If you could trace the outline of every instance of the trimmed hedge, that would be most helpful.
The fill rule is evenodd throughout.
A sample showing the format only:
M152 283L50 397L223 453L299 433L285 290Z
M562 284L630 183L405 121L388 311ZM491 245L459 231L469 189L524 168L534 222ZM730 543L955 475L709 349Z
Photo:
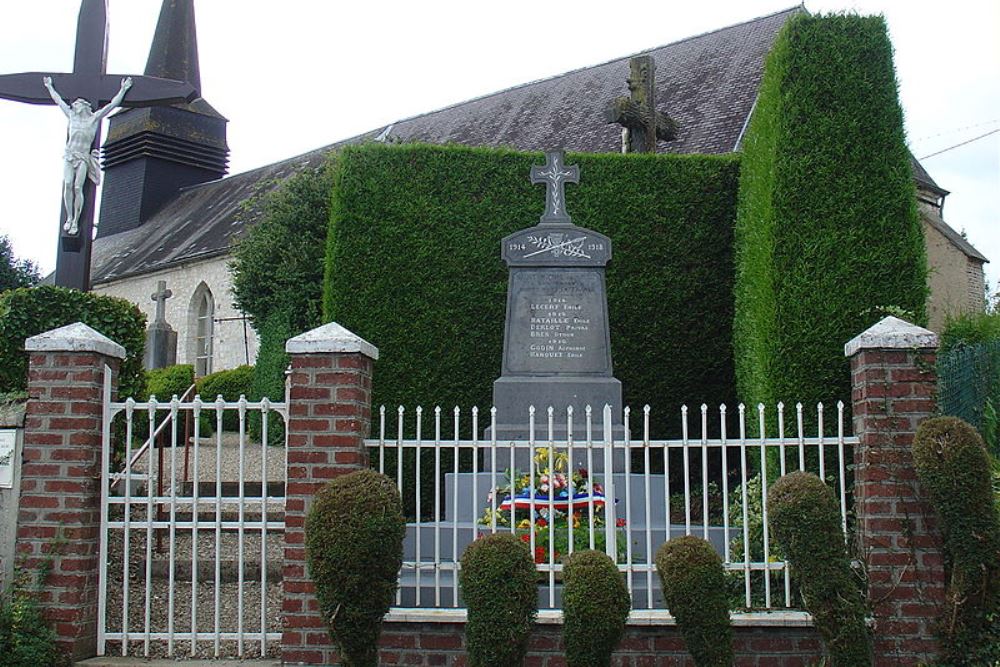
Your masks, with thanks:
M520 665L524 657L537 612L536 570L528 545L510 533L497 533L480 537L467 546L462 556L459 574L462 594L467 610L467 621L465 627L466 648L470 667L509 667Z
M27 386L27 367L28 357L24 350L24 341L32 336L79 321L86 324L124 347L127 355L120 365L118 380L119 395L123 397L141 397L144 393L146 382L142 363L145 341L146 318L137 306L123 299L53 286L14 289L0 295L0 392L24 391Z
M178 364L160 369L154 369L146 372L146 387L145 398L155 396L159 402L170 400L174 395L181 397L194 382L194 370L191 364Z
M698 667L730 667L734 660L725 572L721 558L709 542L694 536L685 536L669 540L657 550L655 562L667 608L676 620L688 650Z
M207 403L213 403L220 394L228 402L234 402L239 400L241 396L253 396L255 370L253 366L243 365L235 368L216 372L205 376L197 380L196 393ZM226 410L223 415L223 428L228 431L235 430L239 428L239 415L237 410ZM206 411L202 413L207 417L210 428L214 428L217 422L214 411Z
M834 492L815 475L797 470L778 479L768 492L768 508L770 524L775 539L785 553L793 575L798 581L805 607L812 615L816 627L824 641L834 667L872 665L871 637L866 626L866 609L857 578L852 572L841 524L840 510Z
M583 550L572 553L564 563L564 585L563 600L564 622L564 643L568 667L609 667L612 654L623 636L631 607L631 599L624 580L613 560L605 553L593 550Z
M768 56L757 105L744 140L735 239L736 272L734 337L740 398L749 403L850 401L849 369L842 345L880 319L885 312L905 312L918 323L925 322L926 259L892 61L892 50L883 17L797 15L787 23Z
M488 407L492 402L492 383L500 374L508 271L500 257L500 241L504 235L537 223L544 206L544 189L528 181L530 166L543 163L543 154L450 146L380 144L345 147L337 163L328 244L324 299L324 321L336 321L379 347L382 356L374 371L374 405ZM739 163L732 157L652 155L572 154L567 159L581 167L581 184L567 189L568 208L576 223L607 234L614 242L614 256L606 271L615 375L623 382L628 405L654 404L653 426L662 432L675 433L679 404L732 402L734 378L731 333L733 299L732 234Z
M1000 658L1000 635L990 636L990 615L1000 615L1000 516L994 503L990 469L991 463L982 439L969 424L955 417L939 417L923 421L918 428L913 445L913 454L918 476L940 518L949 577L949 592L941 617L940 632L947 659L951 664L990 664ZM986 650L991 638L993 643L993 653L988 656L977 653Z
M391 479L372 470L362 469L337 478L322 488L315 498L306 520L306 551L309 574L314 581L321 614L329 626L331 639L337 644L343 664L349 667L375 667L378 663L377 643L381 630L383 616L387 613L395 596L402 559L405 528L398 491Z

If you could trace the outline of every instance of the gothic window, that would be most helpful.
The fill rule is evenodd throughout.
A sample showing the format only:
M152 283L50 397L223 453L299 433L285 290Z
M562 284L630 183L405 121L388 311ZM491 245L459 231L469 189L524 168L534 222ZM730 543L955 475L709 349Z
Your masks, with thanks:
M193 319L191 333L193 337L193 357L195 374L200 377L211 373L213 364L214 311L215 307L214 300L210 289L203 282L195 292L192 302L192 313Z

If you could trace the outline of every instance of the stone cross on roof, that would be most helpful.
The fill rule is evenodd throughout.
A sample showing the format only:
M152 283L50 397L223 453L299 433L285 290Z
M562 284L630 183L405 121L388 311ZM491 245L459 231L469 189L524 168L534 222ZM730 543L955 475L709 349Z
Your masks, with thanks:
M157 284L157 289L151 296L151 300L156 303L156 310L154 322L165 322L165 303L167 299L172 297L172 291L166 288L166 280L159 280Z
M544 166L535 165L531 167L530 174L531 183L542 183L546 184L546 207L545 212L540 219L540 224L571 224L571 218L566 211L564 187L565 182L579 184L579 168L575 165L565 167L565 158L564 151L560 149L546 151L546 162Z
M630 97L618 97L611 101L605 111L606 123L619 123L625 128L626 132L623 142L623 152L656 152L656 140L670 141L677 137L677 123L668 116L655 110L655 62L651 55L643 55L630 58L630 74L627 82L630 93Z
M82 0L78 21L73 73L52 73L32 72L0 76L0 97L31 104L51 105L57 103L42 81L49 80L68 105L78 100L86 100L94 110L115 100L122 87L123 75L106 75L107 45L107 0ZM85 202L74 231L61 233L55 278L56 285L84 290L89 290L91 244L96 184L88 178L83 193ZM197 98L199 93L192 84L147 76L133 76L127 99L122 105L131 107L184 102ZM99 123L91 145L92 151L100 148L100 129Z

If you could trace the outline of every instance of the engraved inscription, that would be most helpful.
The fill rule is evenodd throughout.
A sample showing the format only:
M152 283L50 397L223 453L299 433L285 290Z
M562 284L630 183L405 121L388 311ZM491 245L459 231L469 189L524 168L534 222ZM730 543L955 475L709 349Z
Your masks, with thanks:
M537 373L599 373L608 371L609 364L603 308L601 276L593 270L537 270L529 272L515 272L512 276L512 307L506 363L507 371Z

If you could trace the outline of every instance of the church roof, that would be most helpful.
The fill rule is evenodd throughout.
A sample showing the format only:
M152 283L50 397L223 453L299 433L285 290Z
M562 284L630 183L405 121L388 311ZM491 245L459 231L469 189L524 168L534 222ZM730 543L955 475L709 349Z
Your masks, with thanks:
M242 206L249 197L277 186L281 180L305 168L318 166L338 146L375 138L513 148L521 150L540 150L556 146L575 152L618 152L621 148L621 127L604 122L604 107L612 98L626 94L630 55L615 60L522 85L416 116L275 164L183 190L139 228L97 239L93 248L92 282L99 284L228 253L233 239L255 220L255 212ZM719 154L737 150L757 96L766 56L779 31L792 15L806 10L799 6L646 51L656 59L656 107L679 123L678 139L658 144L657 152Z

